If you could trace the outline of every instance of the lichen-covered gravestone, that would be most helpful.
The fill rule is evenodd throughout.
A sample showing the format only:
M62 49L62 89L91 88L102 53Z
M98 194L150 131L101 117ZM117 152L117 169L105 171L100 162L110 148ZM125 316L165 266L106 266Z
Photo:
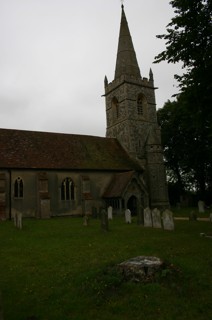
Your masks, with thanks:
M162 227L161 222L161 216L160 212L156 207L152 212L152 217L153 227L156 228L160 228Z
M162 215L163 219L163 224L164 230L174 230L174 223L173 214L170 210L166 209L163 213Z
M156 257L150 256L139 256L123 262L118 265L119 269L120 269L125 280L129 280L135 282L148 282L154 280L156 273L160 270L161 270L164 264L162 260Z
M148 207L144 209L144 227L152 227L152 220L151 211L149 207Z

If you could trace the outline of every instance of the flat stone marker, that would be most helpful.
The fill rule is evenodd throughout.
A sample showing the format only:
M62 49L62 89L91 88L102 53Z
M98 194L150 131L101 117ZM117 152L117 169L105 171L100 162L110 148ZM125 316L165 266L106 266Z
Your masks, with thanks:
M108 220L112 220L113 218L113 210L112 206L109 206L107 210L108 214Z
M174 225L173 214L170 210L166 209L163 213L162 215L163 219L163 224L164 230L174 230Z
M126 209L125 212L125 222L129 224L131 224L131 211L128 209Z
M151 211L149 207L148 207L144 209L144 227L152 227L152 220Z
M122 273L125 279L128 280L135 282L145 282L152 281L154 278L155 273L159 271L163 266L163 264L164 264L162 260L156 257L150 256L139 256L123 262L118 265L118 266Z
M161 220L161 216L160 212L156 207L152 212L152 219L153 227L156 228L162 228Z

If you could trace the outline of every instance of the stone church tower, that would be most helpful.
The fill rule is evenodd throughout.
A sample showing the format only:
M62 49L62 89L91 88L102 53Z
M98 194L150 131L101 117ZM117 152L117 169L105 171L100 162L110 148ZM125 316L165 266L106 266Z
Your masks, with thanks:
M165 172L163 160L163 154L161 144L161 138L160 129L157 122L154 80L151 68L149 74L149 78L141 77L141 75L127 21L124 10L124 6L122 4L122 12L118 48L114 80L110 84L105 76L105 88L106 108L107 126L106 137L113 138L117 138L122 145L132 158L136 159L144 169L144 177L149 193L150 207L166 207L169 205L168 198Z

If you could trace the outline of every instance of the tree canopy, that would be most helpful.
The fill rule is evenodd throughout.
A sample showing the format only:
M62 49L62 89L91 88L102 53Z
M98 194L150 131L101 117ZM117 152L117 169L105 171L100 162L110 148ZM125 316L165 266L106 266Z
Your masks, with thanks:
M171 63L183 62L184 74L181 76L175 75L181 88L181 92L176 101L166 103L163 109L158 111L158 115L162 130L162 140L164 144L164 150L167 166L177 181L182 191L186 189L190 183L198 190L201 198L204 198L205 191L211 187L212 183L212 83L211 79L212 75L212 0L173 0L169 2L174 8L175 15L167 26L167 34L159 35L157 37L166 41L166 49L155 57L155 62L167 61Z

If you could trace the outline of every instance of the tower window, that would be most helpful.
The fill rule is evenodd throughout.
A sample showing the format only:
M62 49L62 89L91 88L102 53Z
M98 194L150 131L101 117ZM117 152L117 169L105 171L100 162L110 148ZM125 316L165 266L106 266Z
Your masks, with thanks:
M65 178L62 183L61 186L61 200L74 200L74 185L72 180L70 179L72 178Z
M137 105L137 111L138 115L143 115L143 108L142 99L140 98L138 98Z
M15 180L14 185L14 197L17 198L23 198L23 190L24 192L23 180L19 177Z
M137 100L137 113L139 116L143 116L145 115L147 102L145 96L143 94L139 94Z

